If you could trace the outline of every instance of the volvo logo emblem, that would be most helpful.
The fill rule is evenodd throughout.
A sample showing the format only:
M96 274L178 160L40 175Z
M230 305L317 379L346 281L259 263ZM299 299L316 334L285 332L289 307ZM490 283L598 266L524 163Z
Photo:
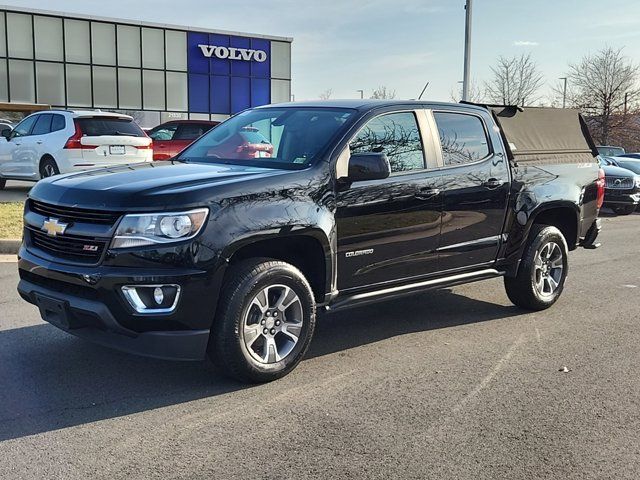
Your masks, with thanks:
M61 222L55 218L50 218L45 220L41 229L45 232L50 236L55 237L64 233L68 226L68 224Z
M615 178L614 185L619 186L623 183L623 180L619 178L617 178L616 180Z
M199 44L198 46L205 57L209 58L213 57L223 59L249 61L265 62L267 59L267 53L262 50L256 50L250 49L229 47L210 45Z

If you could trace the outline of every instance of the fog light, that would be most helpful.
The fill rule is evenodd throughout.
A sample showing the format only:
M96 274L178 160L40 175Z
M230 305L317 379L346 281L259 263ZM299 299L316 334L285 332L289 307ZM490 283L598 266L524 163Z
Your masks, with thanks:
M179 285L132 285L122 287L122 292L124 297L135 311L139 313L156 314L170 313L174 311L177 305L181 290Z

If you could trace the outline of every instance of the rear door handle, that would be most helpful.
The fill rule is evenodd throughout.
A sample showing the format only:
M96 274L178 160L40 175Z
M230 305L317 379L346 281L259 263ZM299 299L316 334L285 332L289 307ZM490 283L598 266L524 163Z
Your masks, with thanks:
M43 141L38 141L35 143L39 144L43 144Z
M422 188L416 192L415 197L422 200L427 200L432 198L440 194L441 190L439 188L431 187L424 187L426 188Z
M495 189L500 187L506 183L502 180L495 178L490 178L481 185L483 186L490 189Z

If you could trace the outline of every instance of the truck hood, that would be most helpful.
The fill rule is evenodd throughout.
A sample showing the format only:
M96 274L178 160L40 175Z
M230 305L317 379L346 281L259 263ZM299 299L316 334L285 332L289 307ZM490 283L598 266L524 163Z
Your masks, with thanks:
M201 206L216 202L223 198L225 187L242 182L290 174L289 170L283 170L235 165L192 163L161 161L111 167L52 177L38 182L29 195L32 199L43 202L73 207L103 210L146 210L174 208L187 208L195 205Z

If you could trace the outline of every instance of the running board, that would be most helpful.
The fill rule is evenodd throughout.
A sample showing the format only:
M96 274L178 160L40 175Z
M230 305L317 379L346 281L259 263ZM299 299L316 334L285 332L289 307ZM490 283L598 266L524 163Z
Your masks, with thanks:
M364 293L350 295L343 297L338 296L336 300L325 307L327 311L335 311L393 298L410 295L431 289L447 287L503 276L505 273L494 269L483 270L423 281L394 287L390 287Z

